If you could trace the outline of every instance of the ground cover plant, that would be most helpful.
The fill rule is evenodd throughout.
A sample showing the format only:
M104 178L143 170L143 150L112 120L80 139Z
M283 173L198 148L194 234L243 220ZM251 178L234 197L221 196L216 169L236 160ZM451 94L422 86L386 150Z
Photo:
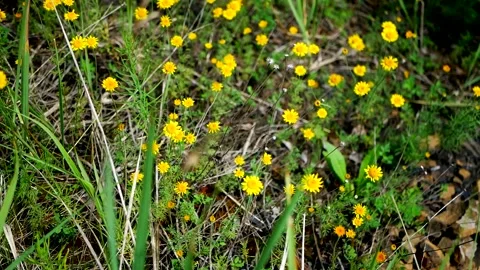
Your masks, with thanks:
M476 269L480 264L478 244L479 176L480 72L478 62L480 51L475 4L405 1L287 0L280 1L212 0L105 1L91 0L27 0L0 4L0 269L443 269ZM442 40L443 17L460 21L463 27Z

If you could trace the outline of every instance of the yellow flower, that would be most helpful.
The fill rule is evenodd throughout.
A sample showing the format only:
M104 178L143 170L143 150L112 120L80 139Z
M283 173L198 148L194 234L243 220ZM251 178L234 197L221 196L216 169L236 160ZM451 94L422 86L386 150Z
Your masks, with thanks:
M245 172L240 168L236 168L234 171L234 176L238 178L243 178L245 174Z
M171 136L171 140L175 143L181 143L183 140L185 135L183 130L180 129L180 130L176 132L176 133L172 135L174 136Z
M361 204L356 204L354 207L354 214L358 216L363 217L365 216L367 212L367 208Z
M178 250L175 252L178 257L183 257L183 250ZM190 216L189 215L185 215L184 218L185 221L189 221L190 220Z
M156 155L158 154L160 149L160 145L155 141L154 140L152 147L152 152L155 156ZM144 143L141 145L141 149L144 151L148 150L147 149L147 145L148 144Z
M309 207L308 209L309 213L312 213L316 210L312 207Z
M289 185L284 187L284 192L287 194L285 195L292 196L295 192L295 186L293 184L289 184Z
M72 10L72 11L64 13L64 19L67 21L74 21L78 19L79 18L79 14L75 13L75 10Z
M398 108L403 106L405 104L405 100L402 95L398 94L393 94L391 97L390 101L392 105Z
M261 159L263 164L266 165L271 165L272 163L272 156L266 152L265 151Z
M312 79L308 79L307 82L308 87L315 88L317 88L319 86L317 81L316 81Z
M169 16L165 15L160 17L160 23L161 27L165 28L170 26L171 24L171 20Z
M383 29L396 29L396 28L395 24L390 21L386 21L384 22L383 22L381 26L382 26Z
M263 28L267 27L268 23L267 21L263 20L261 20L258 24L259 27L263 29Z
M208 42L209 43L205 43L204 45L206 49L211 49L213 47L212 43Z
M354 34L348 38L348 42L351 48L355 49L353 50L361 51L365 49L365 45L362 38L357 34Z
M416 38L417 36L416 34L409 30L405 33L405 37L408 39Z
M264 34L260 34L256 36L256 41L257 45L264 46L268 43L268 37Z
M443 65L442 70L443 68L443 71L447 73L450 72L451 69L449 65Z
M170 167L169 163L167 162L161 161L163 162L158 163L157 168L160 173L163 174L167 173Z
M390 244L392 245L390 246L392 251L396 250L397 248L398 247L394 244Z
M370 165L364 170L366 174L366 178L370 179L373 182L375 182L379 180L383 175L381 167L379 167L375 165Z
M303 76L307 73L307 69L302 65L299 65L295 67L295 71L294 71L297 76Z
M315 44L311 44L308 46L308 50L310 54L315 55L319 53L320 52L320 48Z
M70 41L70 45L71 45L73 51L82 50L86 48L87 46L85 38L82 37L77 35Z
M349 52L347 48L343 48L342 50L342 54L344 55L348 55Z
M174 102L175 107L176 106L180 106L181 104L181 100L179 99L175 99Z
M381 251L377 253L376 257L376 261L377 263L381 263L385 262L386 258L387 260L387 255L382 251Z
M174 113L170 113L168 117L170 120L177 120L179 118L178 114Z
M48 11L53 11L57 5L61 4L61 0L45 0L43 4L43 7Z
M243 156L240 155L235 157L234 162L237 166L241 166L245 164L245 160L244 160Z
M141 173L139 172L135 172L131 174L130 175L130 179L132 182L137 181L142 181L144 177L145 176Z
M340 237L344 236L346 232L345 227L344 227L340 225L338 227L337 225L334 229L334 233L339 237Z
M62 3L67 6L72 6L74 4L74 0L62 0Z
M121 123L117 126L117 130L122 132L123 131L125 130L125 124Z
M177 68L175 64L173 62L169 61L165 63L162 69L162 71L164 74L168 74L169 75L174 74Z
M320 190L323 186L323 182L321 177L317 177L319 176L316 174L307 174L309 175L304 175L302 179L303 187L303 189L310 192L315 193L319 192Z
M88 48L93 49L98 47L98 39L95 37L91 35L86 38L86 43Z
M398 66L398 59L393 57L394 56L386 56L388 57L384 57L381 61L381 65L384 70L389 71L395 70Z
M117 87L118 87L118 83L116 79L112 77L108 77L102 81L102 86L106 91L110 92L114 92Z
M183 44L183 40L181 36L177 35L176 35L172 37L170 41L171 45L178 48L179 46L180 48Z
M343 193L344 191L345 193L346 188L345 190L345 185L344 187L343 185L339 187L339 191Z
M171 7L175 4L176 1L174 0L158 0L157 3L157 7L160 9L167 9Z
M1 70L0 71L0 89L4 89L8 84L8 82L6 74Z
M363 219L361 217L357 216L353 218L352 223L356 228L362 225L363 223Z
M363 96L367 94L368 94L371 89L371 86L367 83L363 81L360 81L356 83L354 87L354 92L359 96Z
M230 9L234 10L235 12L239 12L242 6L242 0L234 0L230 1L227 5L227 8Z
M210 222L214 223L216 220L215 216L213 215L212 214L209 218Z
M320 100L315 100L314 105L314 106L319 107L320 107L322 103L321 102Z
M304 43L302 42L299 42L295 43L292 49L292 53L293 53L298 56L302 57L306 55L309 51L309 47Z
M207 3L211 4L215 3L216 0L206 0Z
M191 145L195 143L196 139L196 136L192 133L188 133L184 138L187 144Z
M362 65L356 65L353 69L354 74L360 77L363 77L365 75L366 71L366 66Z
M181 196L187 194L189 186L189 184L188 183L184 181L180 181L175 184L174 191L176 194Z
M217 92L218 92L222 91L223 85L222 83L215 81L214 81L211 86L212 91Z
M474 86L472 89L475 97L480 97L480 86Z
M306 128L308 129L302 129L302 131L303 135L306 140L311 140L315 135L312 129L310 128Z
M399 36L397 30L393 28L385 28L381 33L382 38L386 41L392 43L390 42L394 42L399 39L398 38Z
M425 151L425 156L427 159L430 158L431 154L427 151L426 153Z
M137 7L135 10L135 18L138 20L143 20L147 19L148 15L148 10L146 8L142 7Z
M242 185L242 190L246 192L248 196L249 195L258 195L263 189L263 184L260 180L258 176L246 176L244 179L244 180L241 185Z
M176 121L170 121L164 126L163 131L164 135L169 138L171 138L177 134L177 133L182 131L182 129Z
M213 16L214 18L218 18L223 15L223 9L219 7L215 8L212 12L213 12Z
M251 33L252 31L253 30L249 27L245 27L247 28L244 28L243 33L243 35L246 35Z
M212 58L211 58L210 62L213 64L215 64L219 61L214 57Z
M297 34L298 32L298 28L294 26L291 26L289 29L289 33L293 35Z
M182 104L185 108L189 108L193 106L194 104L194 100L192 98L188 97L188 98L183 99Z
M175 203L171 201L168 201L167 204L167 208L170 209L174 208L175 207Z
M348 229L346 233L346 237L349 238L353 239L356 235L355 231L351 230L353 229Z
M214 122L209 122L207 125L208 133L217 133L220 129L220 122L218 121L212 121Z
M298 113L293 109L289 109L284 111L282 116L284 121L289 124L293 125L294 124L298 121L299 117Z
M396 17L397 22L402 22L402 18L400 17Z
M337 86L343 81L344 77L338 74L334 73L330 75L328 79L328 84L333 87L335 87Z
M224 10L223 9L222 15L225 19L230 20L231 20L236 17L237 13L235 10L228 8Z
M193 32L190 32L188 35L188 39L190 40L194 40L197 39L197 34Z
M327 109L321 108L317 110L317 113L316 113L319 118L323 119L327 117L328 113L326 110Z

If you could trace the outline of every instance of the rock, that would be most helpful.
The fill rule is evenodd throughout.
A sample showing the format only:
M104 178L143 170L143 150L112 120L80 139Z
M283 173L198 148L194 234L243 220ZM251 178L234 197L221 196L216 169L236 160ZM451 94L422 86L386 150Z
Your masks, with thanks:
M479 201L477 200L475 201L470 201L469 206L464 215L457 221L455 222L459 225L458 228L458 234L460 238L468 237L469 236L474 234L479 231L476 225L476 224L478 220L478 207Z
M466 180L470 178L471 174L469 171L463 168L462 167L459 171L459 173L463 178L463 180Z
M448 184L446 189L445 191L441 193L440 198L445 202L443 203L448 203L452 198L455 193L455 186L452 184Z
M476 250L477 248L476 241L472 241L472 238L468 237L469 238L462 239L461 243L466 243L459 246L459 247L461 258L461 262L466 263L471 260L472 260L475 255Z
M447 226L452 224L459 220L461 216L462 208L461 203L457 202L454 202L448 206L447 207L445 211L438 215L432 220L434 220L442 224Z
M437 246L432 243L427 239L426 241L425 239L425 246L426 244L425 250L430 258L430 259L434 266L435 265L440 265L442 262L444 258L444 255L441 249Z

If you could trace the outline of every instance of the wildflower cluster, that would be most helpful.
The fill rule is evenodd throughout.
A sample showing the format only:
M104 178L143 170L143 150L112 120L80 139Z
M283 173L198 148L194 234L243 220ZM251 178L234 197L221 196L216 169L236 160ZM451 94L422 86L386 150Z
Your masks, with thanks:
M70 42L70 45L73 51L77 51L87 49L85 48L94 49L98 47L98 39L94 36L91 35L87 37L78 36L77 34Z
M237 66L237 63L234 56L231 54L226 54L220 62L220 60L216 61L216 66L222 75L226 78L230 77Z

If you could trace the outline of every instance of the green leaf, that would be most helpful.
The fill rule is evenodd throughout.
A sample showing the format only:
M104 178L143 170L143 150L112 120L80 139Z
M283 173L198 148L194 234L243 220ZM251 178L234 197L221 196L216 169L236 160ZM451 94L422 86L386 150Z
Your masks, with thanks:
M340 151L339 148L331 144L326 141L323 141L323 146L326 151L323 152L323 153L328 164L338 178L338 179L342 181L342 183L345 182L345 176L347 172L346 167L346 162L344 157Z
M376 163L375 158L374 151L372 150L371 149L363 159L361 163L359 171L357 180L361 182L363 182L363 181L365 177L365 170L368 166Z
M3 232L3 228L7 218L9 211L11 205L13 201L16 188L18 180L20 164L19 154L17 149L16 144L14 144L15 162L14 170L14 174L7 189L3 203L0 209L0 237L2 236Z

